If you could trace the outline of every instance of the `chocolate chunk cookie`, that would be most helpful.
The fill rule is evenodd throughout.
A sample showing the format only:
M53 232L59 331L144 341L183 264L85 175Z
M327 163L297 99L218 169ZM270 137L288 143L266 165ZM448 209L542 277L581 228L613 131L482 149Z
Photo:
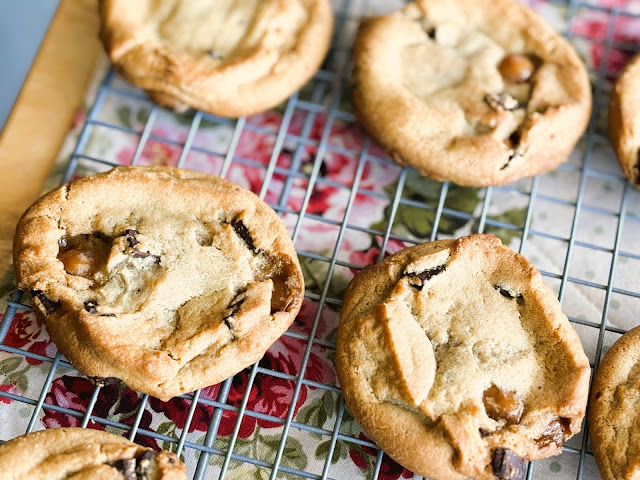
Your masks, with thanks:
M42 318L53 341L78 370L92 377L117 377L136 390L164 399L220 382L258 360L275 340L290 326L301 306L305 284L289 234L275 212L251 192L218 177L184 170L156 166L152 167L122 167L75 181L48 193L27 210L18 225L14 242L14 262L18 287L30 293L36 315Z
M353 102L358 119L394 160L414 167L423 175L439 181L452 181L461 185L478 186L506 184L519 178L541 174L553 169L566 160L587 125L591 109L591 88L584 64L569 43L531 10L511 0L418 0L399 11L382 17L366 19L362 22L354 46L355 67Z
M578 337L570 325L551 289L542 282L541 275L525 258L502 245L498 239L490 235L473 235L455 240L443 240L407 248L362 271L351 281L344 299L337 338L336 365L346 404L368 435L396 461L431 480L462 480L469 477L480 480L525 479L528 461L560 454L564 441L580 430L587 402L590 367Z
M133 84L145 90L155 102L179 111L192 107L222 116L235 117L257 113L277 105L306 83L319 67L329 47L332 31L333 17L329 0L223 0L187 1L169 0L158 2L147 0L101 0L101 38L115 69Z
M609 109L609 134L612 146L616 154L619 163L625 175L636 187L640 189L640 54L628 64L612 90Z
M5 480L21 479L38 480L119 480L186 480L186 467L175 454L164 451L158 452L135 444L122 437L101 431L78 428L60 428L40 431L21 436L0 445L0 479Z
M640 327L636 327L618 339L605 355L595 375L591 396L589 418L590 435L596 462L603 480L630 480L640 477Z

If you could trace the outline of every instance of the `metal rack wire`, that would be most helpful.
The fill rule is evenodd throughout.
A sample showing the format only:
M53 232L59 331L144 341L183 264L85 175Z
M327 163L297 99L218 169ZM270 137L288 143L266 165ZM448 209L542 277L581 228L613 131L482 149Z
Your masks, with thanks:
M196 111L190 118L185 142L175 142L153 135L154 124L164 112L152 104L138 91L125 86L111 71L100 86L61 181L70 181L84 163L106 167L119 164L110 158L86 152L94 130L100 128L137 137L137 144L130 163L138 164L149 141L160 142L182 149L176 166L185 166L191 151L221 156L220 176L226 176L236 163L258 170L263 182L258 194L265 199L275 174L285 176L278 200L270 203L279 214L295 216L291 234L294 244L309 220L332 226L336 229L334 249L329 254L299 249L299 257L314 260L321 274L319 290L306 292L306 297L318 303L309 331L291 330L284 335L304 342L304 353L296 375L255 364L246 373L246 385L241 398L231 401L229 397L234 379L221 383L215 400L202 397L200 391L180 397L189 405L182 428L174 436L140 426L150 399L147 395L139 396L132 421L126 424L94 413L101 387L94 387L84 408L70 409L47 401L57 371L74 368L58 354L50 356L5 344L5 339L17 312L30 310L20 291L12 292L0 328L0 360L14 357L48 365L39 394L35 398L0 390L0 401L9 400L29 407L27 432L41 428L40 419L45 410L80 419L80 426L103 425L143 442L145 438L167 443L179 454L192 453L191 479L230 478L234 468L241 464L255 465L256 478L333 478L332 461L338 442L346 442L375 453L370 476L377 480L387 460L371 441L340 430L347 413L338 386L310 380L305 375L312 349L319 346L331 351L334 341L316 335L323 307L339 308L341 301L331 295L332 276L337 269L358 269L363 267L340 256L342 240L352 231L365 232L379 239L379 262L392 240L412 244L441 237L439 227L444 218L467 222L476 232L506 230L519 239L519 251L526 253L530 239L544 239L563 245L564 258L562 271L540 270L555 287L562 302L570 295L569 284L604 292L598 319L568 315L582 335L595 335L595 350L592 355L592 367L597 369L604 347L625 330L606 324L613 295L640 299L640 291L615 285L614 279L619 259L640 260L640 253L622 247L625 223L640 223L640 217L628 211L628 206L638 201L638 194L624 179L617 168L607 169L592 165L593 150L604 136L597 119L606 109L610 83L609 58L614 49L632 52L639 46L615 40L619 18L640 18L624 8L600 6L591 2L554 2L566 6L566 36L575 41L591 42L602 50L602 61L592 73L594 80L594 113L584 140L584 148L558 171L577 177L575 196L541 189L542 176L504 187L491 187L478 190L479 206L470 212L456 207L454 186L425 181L438 191L432 200L415 199L404 191L413 169L401 169L377 152L367 138L357 152L331 142L333 123L356 121L344 102L348 99L349 50L354 27L363 13L370 13L369 3L344 0L334 2L337 18L335 37L329 57L312 82L306 97L297 92L286 102L277 131L264 130L247 119L227 120ZM282 463L291 429L310 432L329 440L321 470L312 472ZM247 409L251 387L261 377L275 377L291 382L291 404L284 418ZM236 448L243 419L254 418L282 425L271 459L265 460ZM302 387L334 392L339 400L333 424L307 424L294 417ZM146 104L149 112L140 129L106 121L100 116L109 95ZM337 219L306 212L316 186L327 185L348 190L342 218ZM578 248L611 255L606 281L587 280L571 274L572 259ZM358 196L371 196L384 200L389 215L385 228L362 227L350 214ZM587 436L584 432L563 448L577 478L597 478ZM394 224L398 210L409 206L432 216L432 229L423 239L394 230ZM254 131L274 139L267 165L237 155L237 148L245 131ZM584 212L611 217L615 225L605 246L577 236ZM492 199L504 193L526 199L524 223L517 225L491 216ZM346 155L356 166L353 179L347 186L322 177L323 157L332 151ZM195 144L196 135L204 121L228 126L231 133L225 152L211 152ZM393 191L383 192L360 187L365 169L383 165L399 170ZM536 229L532 218L541 204L546 211L567 207L571 212L568 230L560 232ZM606 16L606 31L588 37L574 32L573 18L584 9ZM588 183L595 178L612 183L620 201L608 208L588 202ZM211 412L205 437L198 441L189 432L195 413L203 406ZM306 183L304 197L296 209L287 204L295 178ZM222 442L218 432L224 414L236 415L233 430ZM316 149L310 171L302 168L303 149L311 144ZM294 112L303 112L304 124L300 133L291 133L289 128ZM319 139L312 139L309 133L317 115L326 116ZM528 478L543 478L534 464L529 465ZM287 167L278 162L285 150L292 160ZM530 1L532 8L543 8L546 2ZM387 4L386 11L399 6Z

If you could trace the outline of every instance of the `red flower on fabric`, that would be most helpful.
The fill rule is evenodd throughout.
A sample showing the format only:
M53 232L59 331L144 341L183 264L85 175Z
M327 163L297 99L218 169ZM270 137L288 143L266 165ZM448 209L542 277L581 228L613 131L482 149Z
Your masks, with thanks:
M610 13L605 11L586 8L582 11L587 12L575 18L573 22L572 33L582 36L591 41L589 52L594 68L600 68L607 49L609 50L606 68L607 72L620 72L631 58L635 52L610 48L604 44L609 26L610 20ZM612 38L614 43L638 44L640 40L640 19L621 14L616 18ZM600 5L607 7L623 7L629 1L609 0Z
M80 427L83 418L46 408L47 404L54 405L78 412L85 412L95 387L86 377L62 376L53 381L51 388L45 399L46 403L43 409L45 413L42 419L43 424L48 428L69 427ZM101 388L91 415L102 418L110 418L126 425L133 425L140 401L139 394L117 382L107 384ZM135 439L137 443L159 450L155 440L139 434ZM139 427L145 429L150 429L152 413L145 409ZM106 425L92 421L91 428L104 430Z
M14 394L18 394L18 390L16 386L12 383L11 383L4 385L0 385L0 391L9 393ZM12 399L0 396L0 402L7 404L9 404L13 401Z
M365 251L356 251L351 253L349 257L349 262L364 267L368 265L372 265L378 263L378 259L380 251L379 244L383 243L381 237L376 237L378 241ZM387 256L405 248L405 243L394 239L389 239L387 243L384 257L386 258ZM358 269L352 268L351 270L354 274L358 273Z
M3 343L8 346L19 348L45 356L54 357L55 347L52 343L43 325L37 318L33 312L16 312ZM24 359L31 365L38 365L43 361L27 357Z
M282 419L286 418L292 402L296 381L279 378L273 375L259 373L251 387L246 408L250 411ZM289 349L285 347L273 348L268 351L260 362L261 367L288 374L295 375L297 367L300 363L297 358L299 348ZM188 412L191 405L190 399L174 398L165 403L152 397L149 402L152 410L162 413L180 429L185 427ZM234 376L226 403L232 406L239 407L247 389L250 369L248 368ZM244 415L238 434L240 438L249 438L253 433L257 425L263 428L279 428L283 423L248 415ZM214 406L198 403L189 427L189 432L198 431L207 431L214 410ZM217 435L227 436L232 433L237 417L237 413L226 409L222 415ZM309 361L306 378L326 380L327 374L321 375L319 371L326 371L326 367L317 366L323 360L316 355L311 355ZM211 400L217 400L220 384L202 389L201 398ZM307 386L302 385L295 407L294 415L307 399ZM283 340L276 341L276 346Z
M378 478L381 480L396 480L400 478L413 478L414 473L400 465L384 453ZM376 449L366 446L354 446L350 447L349 454L350 458L359 469L366 472L375 462L378 452ZM360 439L370 441L364 434L360 433L359 436Z

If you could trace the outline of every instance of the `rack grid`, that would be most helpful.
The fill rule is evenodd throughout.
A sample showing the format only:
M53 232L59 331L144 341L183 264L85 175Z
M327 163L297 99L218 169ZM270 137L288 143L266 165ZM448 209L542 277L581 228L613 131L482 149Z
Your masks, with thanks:
M301 260L307 265L306 320L296 322L279 343L286 348L298 348L298 364L285 369L266 358L220 385L180 397L167 405L114 384L101 387L89 385L55 349L11 344L9 334L29 312L31 308L20 290L11 293L0 327L0 361L27 368L42 385L38 393L0 388L0 412L18 404L22 412L11 419L26 432L51 426L68 425L107 429L148 445L162 446L186 457L191 478L262 478L341 478L336 462L349 449L349 457L366 478L404 478L408 475L354 427L332 372L311 372L310 359L320 357L330 360L334 346L331 331L337 324L340 284L362 267L403 246L474 231L501 234L514 248L532 258L565 307L585 296L594 299L591 316L566 312L587 347L593 370L597 367L605 348L627 329L625 322L609 322L612 303L626 302L630 311L638 311L640 287L633 282L616 282L619 264L640 261L635 234L640 226L640 196L621 174L607 143L602 120L618 64L639 48L623 23L633 22L640 33L640 10L635 2L550 2L563 13L564 35L582 48L599 54L600 62L590 69L594 87L594 111L587 132L570 160L553 174L520 181L508 186L468 189L418 178L413 169L396 166L364 134L355 146L343 143L335 129L356 127L349 103L350 44L361 15L383 11L366 1L334 0L336 16L334 39L328 58L308 86L293 95L268 123L253 117L228 120L196 111L180 117L158 108L110 71L100 85L63 174L62 183L84 174L122 164L144 164L157 150L168 151L178 167L194 168L194 157L216 165L218 175L235 180L238 169L257 180L250 186L285 219ZM561 461L567 478L598 479L584 424L583 432L569 441L561 457L529 464L528 478L550 478L540 465ZM277 412L255 409L256 385L263 386L270 381L286 391ZM94 144L98 131L129 140L132 147L129 158L114 157ZM290 462L291 453L302 446L296 434L316 438L316 462ZM260 452L247 445L245 430L256 423L271 434ZM575 258L605 258L604 269L586 276L574 273ZM385 217L374 225L362 223L357 206L368 202L379 206ZM334 239L330 250L301 247L300 237L309 238L317 231ZM121 113L108 111L114 102L141 106L142 117L121 122ZM609 228L601 239L580 233L584 222L596 216ZM264 159L250 158L242 148L249 136L267 145ZM371 247L357 256L345 254L345 244L364 235L371 239ZM226 132L223 148L213 149L201 142L202 130ZM339 213L309 208L328 191L340 204ZM304 407L319 398L331 398L330 415L324 418ZM155 127L168 117L183 131L180 139L170 138ZM326 156L338 155L349 175L327 174ZM562 227L547 229L536 224L540 214L567 218ZM496 204L512 204L523 213L519 220L495 214ZM149 408L166 413L173 408L172 421L151 425ZM557 249L560 267L534 257L543 249ZM57 389L63 387L74 395L72 409L56 402ZM401 228L401 218L428 218L426 227ZM566 192L549 187L547 180L555 175L569 180ZM608 186L610 201L591 194L594 181ZM372 181L372 171L395 180L381 188ZM577 28L574 18L594 18L594 29ZM0 368L0 386L14 382L15 375ZM528 2L533 9L547 9L551 3L534 0ZM384 11L392 11L403 2L381 2ZM204 431L192 428L196 421L206 424ZM604 148L606 163L595 158Z

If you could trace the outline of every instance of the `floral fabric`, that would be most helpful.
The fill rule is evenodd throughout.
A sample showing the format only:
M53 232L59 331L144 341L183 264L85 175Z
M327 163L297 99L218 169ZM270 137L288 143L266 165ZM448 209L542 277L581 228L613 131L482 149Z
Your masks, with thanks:
M606 139L606 105L611 83L640 42L640 19L625 12L640 12L640 1L530 2L557 30L567 33L590 69L594 83L594 119L588 138L581 142L565 166L535 180L525 179L503 188L477 189L438 184L394 164L359 128L350 109L348 84L349 46L361 15L394 10L401 2L334 1L337 17L336 42L322 72L290 102L275 110L247 118L245 124L203 115L194 136L190 134L194 114L179 116L152 107L142 94L113 75L101 87L106 71L98 72L85 109L79 112L47 187L58 185L83 125L90 128L78 152L74 177L108 169L110 164L129 165L136 156L140 135L148 124L150 134L137 159L139 164L175 165L216 174L259 193L278 211L294 238L305 276L307 295L300 314L286 335L274 344L259 363L255 379L250 368L235 375L227 389L217 385L202 390L191 421L187 422L192 400L190 395L165 402L150 397L143 405L136 441L154 448L174 451L182 434L187 440L182 454L192 475L200 458L198 448L213 430L216 434L204 479L217 479L235 427L238 432L226 478L269 478L288 414L293 421L286 437L278 479L321 474L326 468L330 478L372 478L377 470L378 451L343 406L333 365L334 343L341 296L351 278L362 267L405 247L434 238L450 238L481 230L499 236L503 242L527 256L542 271L548 284L559 293L564 310L580 335L590 360L595 362L601 322L606 321L603 351L624 331L635 326L640 303L638 240L640 232L640 194L626 184ZM16 400L16 396L38 401L57 350L32 312L19 308L8 324L2 345L31 353L0 350L0 440L23 434L34 411L32 404ZM108 383L98 390L64 361L58 365L45 392L44 406L36 415L34 429L81 425L87 408L92 404L90 427L125 435L136 422L142 396L119 383ZM532 478L576 478L579 468L587 480L599 478L592 456L566 452L562 456L535 463ZM377 476L385 480L413 478L413 474L384 455ZM0 285L4 299L14 286L9 274ZM583 445L582 434L568 442L578 452ZM237 417L246 395L245 415ZM530 235L521 241L525 227ZM314 339L307 355L310 334ZM340 435L331 441L336 427Z

